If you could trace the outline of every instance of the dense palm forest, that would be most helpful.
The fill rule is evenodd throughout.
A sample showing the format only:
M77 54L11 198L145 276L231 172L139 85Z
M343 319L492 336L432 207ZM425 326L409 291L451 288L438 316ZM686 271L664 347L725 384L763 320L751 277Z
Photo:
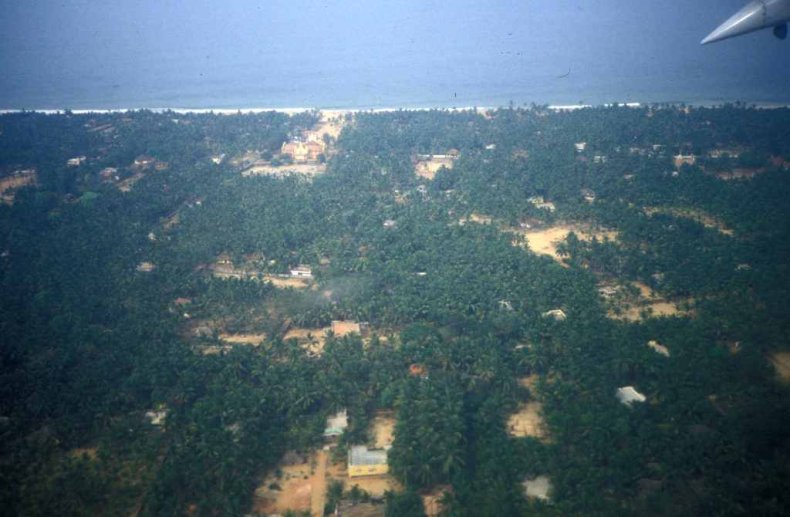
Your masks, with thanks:
M251 515L255 490L287 452L321 449L326 416L346 407L350 423L337 445L336 458L351 444L365 442L374 414L392 409L397 423L388 466L400 489L387 494L380 507L389 515L423 515L422 493L444 486L441 510L445 515L787 515L790 504L790 395L777 358L790 350L790 111L746 108L605 107L566 112L536 106L488 112L404 111L348 115L322 175L242 175L239 157L250 151L275 160L282 144L317 123L319 113L226 115L137 112L110 114L6 114L0 117L0 179L34 169L36 181L5 191L0 218L0 502L3 515ZM321 354L309 354L285 334L291 328L321 329L337 319L368 322L371 336L329 334ZM542 436L513 436L509 416L533 401L541 403ZM554 257L532 251L529 230L571 227ZM260 277L285 274L295 265L311 266L314 278L309 289L282 289ZM256 270L255 279L221 279L210 273L219 256ZM430 179L415 175L415 160L453 152L453 164ZM260 346L220 346L222 332L265 336ZM524 481L540 475L552 480L548 498L526 497ZM638 300L638 287L678 309L667 315ZM625 405L615 395L624 385L637 388L646 400ZM585 238L591 228L613 231L614 238ZM348 491L331 496L328 513ZM155 411L166 411L164 422L152 423ZM674 155L696 157L676 164Z

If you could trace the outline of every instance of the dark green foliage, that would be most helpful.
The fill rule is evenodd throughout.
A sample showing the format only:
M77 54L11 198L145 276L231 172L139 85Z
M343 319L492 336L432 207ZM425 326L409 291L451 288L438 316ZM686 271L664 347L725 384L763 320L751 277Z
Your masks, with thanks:
M314 178L241 177L230 158L253 148L273 159L284 141L315 122L315 112L293 117L275 113L229 116L152 113L47 116L29 113L0 116L0 175L22 168L37 168L39 185L20 189L12 206L0 204L0 502L4 514L241 515L250 512L254 490L287 450L307 451L319 446L326 415L346 407L351 419L338 447L367 442L374 410L395 408L398 421L389 465L406 490L386 497L387 515L423 515L419 490L448 486L444 508L448 515L693 515L724 514L782 515L789 506L790 402L766 357L786 347L790 326L790 178L779 157L790 158L790 111L725 107L717 109L602 108L557 114L541 107L497 110L489 115L435 111L359 114L327 156L328 173ZM667 299L692 299L693 317L651 318L635 323L612 321L597 288L600 281L643 282ZM569 268L511 245L515 227L573 221L618 231L618 242L585 241L574 233L559 247ZM312 265L317 289L282 291L262 282L213 279L208 268L222 252L261 275L284 273L297 264ZM295 342L281 339L289 327L321 328L336 319L363 320L390 339L329 336L321 357L308 358ZM505 423L519 403L539 399L551 440L509 437ZM100 178L103 167L117 167L121 180L135 174L131 164L142 153L168 163L168 168L148 173L126 194ZM446 152L461 151L452 170L440 170L432 182L413 175L415 155ZM203 356L221 332L267 334L263 344ZM541 474L552 478L551 504L524 499L522 480ZM635 385L649 401L626 409L613 395L621 385ZM677 211L699 209L735 232L729 236ZM749 181L720 181L715 172L757 167L759 174ZM362 501L366 495L332 486L326 502L330 512L341 498ZM144 413L161 404L169 410L163 427L151 426ZM699 154L698 162L673 173L672 154ZM531 196L543 196L557 204L553 214L532 205ZM663 358L645 345L652 339L667 345L672 356ZM473 213L492 216L494 224L458 223ZM738 158L708 157L715 148L740 149ZM534 388L521 388L516 379L535 373L540 379ZM557 307L569 317L560 323L540 315ZM83 167L66 167L68 157L88 155ZM135 270L143 260L157 265L150 273ZM582 188L595 191L595 203L584 202ZM209 159L219 152L229 157L218 166Z

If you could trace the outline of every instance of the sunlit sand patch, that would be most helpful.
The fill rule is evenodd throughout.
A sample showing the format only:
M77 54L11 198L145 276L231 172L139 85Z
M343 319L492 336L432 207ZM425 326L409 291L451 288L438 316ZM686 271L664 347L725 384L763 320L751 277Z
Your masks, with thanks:
M320 356L323 352L326 340L326 334L332 327L326 327L322 328L290 328L283 337L284 341L295 339L303 350L310 356Z
M340 110L322 110L320 116L319 122L311 132L318 138L323 139L323 136L326 135L335 140L339 137L346 124L346 115L351 112Z
M388 491L398 492L404 489L389 473L384 475L356 477L347 481L348 488L356 486L365 491L374 497L382 497Z
M607 240L612 241L617 241L618 235L617 231L605 230L589 230L578 226L570 225L559 225L543 229L537 230L527 230L522 233L527 240L527 245L530 250L537 254L549 256L560 263L564 264L563 258L557 253L557 246L565 241L570 233L574 232L579 239L583 241L589 241L595 238L601 241Z
M266 336L265 334L236 334L222 333L218 336L221 341L228 343L235 344L257 346L261 344L261 342L265 340Z
M538 374L534 374L525 377L519 378L518 381L519 385L530 390L530 393L534 395L536 393L537 385L539 378Z
M423 506L426 517L434 517L438 516L442 513L443 507L440 501L443 497L445 492L452 492L453 490L452 485L441 485L434 487L429 491L422 494Z
M287 454L283 461L278 467L282 475L278 478L274 473L268 475L256 490L253 505L253 513L262 515L279 514L284 514L289 511L308 512L312 515L323 515L323 505L325 500L327 483L327 455L325 451L318 451L300 458L296 462L288 461L293 454Z
M122 192L128 193L132 190L133 186L145 176L142 172L138 172L116 184L118 189Z
M727 236L734 236L734 231L728 227L720 220L698 209L674 207L644 207L644 212L649 216L656 214L664 214L676 217L690 219L702 225L707 228L714 229Z
M453 168L456 156L451 154L445 155L421 155L417 157L415 165L415 174L419 177L424 178L429 180L433 180L437 172L443 167L449 170Z
M336 337L341 337L352 334L361 334L361 327L359 323L355 321L341 320L333 320L331 324L331 329Z
M619 290L620 295L609 298L610 308L607 314L608 318L624 321L643 321L644 316L651 317L688 316L693 315L692 310L682 308L679 302L662 298L643 282L630 282L639 291L636 297L627 296L623 289ZM694 300L688 299L684 303L691 304Z
M18 170L7 176L0 179L0 200L8 204L13 204L14 196L14 191L25 186L29 186L37 184L37 173L35 169L27 169L23 170Z
M385 448L391 446L393 442L395 425L396 421L394 415L391 411L380 411L375 415L371 424L371 432L373 439L373 446L376 448Z
M507 423L507 430L510 436L517 437L525 437L546 438L548 434L541 414L542 406L540 402L534 401L523 404L521 404L515 413L511 414Z
M770 355L770 359L775 369L780 380L786 383L790 383L790 352L776 352Z
M283 277L271 275L264 275L263 279L270 282L274 287L282 289L288 288L299 289L306 289L310 284L310 279L302 278Z

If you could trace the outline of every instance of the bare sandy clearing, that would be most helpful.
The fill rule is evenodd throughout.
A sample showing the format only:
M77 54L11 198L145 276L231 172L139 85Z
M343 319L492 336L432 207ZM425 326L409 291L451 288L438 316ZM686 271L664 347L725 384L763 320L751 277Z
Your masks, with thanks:
M537 384L539 380L539 376L535 374L527 376L518 379L518 383L523 387L528 389L533 396L536 394Z
M274 287L283 289L286 288L303 289L307 288L310 283L310 279L300 278L281 277L272 275L264 275L264 279L270 282Z
M180 220L180 215L177 211L176 213L166 219L163 223L163 229L166 231L179 224Z
M401 491L402 487L393 477L387 474L387 475L356 477L348 481L348 487L358 486L360 489L364 490L374 497L381 497L388 491Z
M770 359L776 371L778 376L783 382L790 383L790 352L776 352L770 355Z
M283 340L295 339L301 348L306 352L308 356L313 357L321 356L326 342L326 335L331 327L315 328L311 329L305 328L290 328L283 337Z
M200 348L200 353L205 356L220 355L224 352L228 352L232 349L232 345L225 345L221 346L217 345L208 345Z
M266 515L273 514L285 514L288 510L299 511L308 511L313 515L323 515L323 502L326 491L326 454L324 450L310 455L307 462L293 465L283 465L279 466L282 476L278 479L273 473L267 476L259 488L255 490L253 513ZM320 510L316 514L314 506L320 505Z
M352 334L356 333L357 334L361 334L361 328L359 323L354 321L334 320L331 324L331 329L336 337L341 337Z
M524 437L529 436L537 438L545 438L548 434L541 414L542 406L540 402L533 401L519 406L518 410L509 417L507 425L507 429L510 436L517 437Z
M527 245L530 250L537 254L546 255L551 257L558 262L564 263L562 258L557 252L558 245L565 241L565 240L571 232L575 233L579 240L586 241L591 241L594 237L600 241L608 240L613 241L617 241L618 235L617 231L605 230L591 230L578 226L564 224L538 230L528 230L523 232L523 236L527 239Z
M435 487L428 492L423 494L422 497L424 510L427 517L435 517L441 514L443 506L440 501L443 497L445 492L452 492L453 490L452 485L441 485Z
M396 421L392 412L388 411L381 411L375 415L371 425L371 432L373 439L373 446L376 448L384 448L392 445L394 437L394 430Z
M145 176L142 172L139 172L126 179L118 183L117 184L117 188L122 192L128 193L132 190L133 186Z
M338 110L323 110L321 113L319 122L311 132L314 138L323 139L324 135L326 135L335 140L339 137L346 123L345 115L349 112Z
M266 334L236 334L222 333L218 336L221 341L228 343L235 344L258 346L266 338Z
M35 169L17 170L12 175L0 178L0 199L9 204L13 204L14 196L14 192L13 191L22 187L37 184L37 174Z
M631 282L631 285L637 289L638 295L634 297L628 294L626 289L618 289L615 295L607 298L610 308L607 314L608 318L624 321L643 321L643 313L650 317L688 316L694 313L680 307L680 301L668 300L661 297L648 286L641 282ZM693 299L684 301L689 304L693 303Z
M693 220L707 228L715 229L724 235L730 236L734 236L734 231L725 225L722 221L699 209L676 207L644 207L644 212L649 216L656 214L664 214L687 219Z
M453 168L455 157L448 155L431 155L426 157L423 156L419 157L415 165L415 174L419 177L424 178L429 180L433 180L437 172L443 167L450 170Z

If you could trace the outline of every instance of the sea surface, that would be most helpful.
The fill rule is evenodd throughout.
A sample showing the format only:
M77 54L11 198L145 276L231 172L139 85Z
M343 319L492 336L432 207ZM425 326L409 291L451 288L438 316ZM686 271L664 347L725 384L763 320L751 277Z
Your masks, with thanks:
M680 102L710 104L737 101L764 104L790 104L790 41L779 41L766 31L703 47L698 42L744 3L739 0L652 1L601 0L437 1L430 0L376 1L175 1L104 2L80 0L69 2L0 0L0 109L245 108L315 107L320 108L419 108L627 102Z

